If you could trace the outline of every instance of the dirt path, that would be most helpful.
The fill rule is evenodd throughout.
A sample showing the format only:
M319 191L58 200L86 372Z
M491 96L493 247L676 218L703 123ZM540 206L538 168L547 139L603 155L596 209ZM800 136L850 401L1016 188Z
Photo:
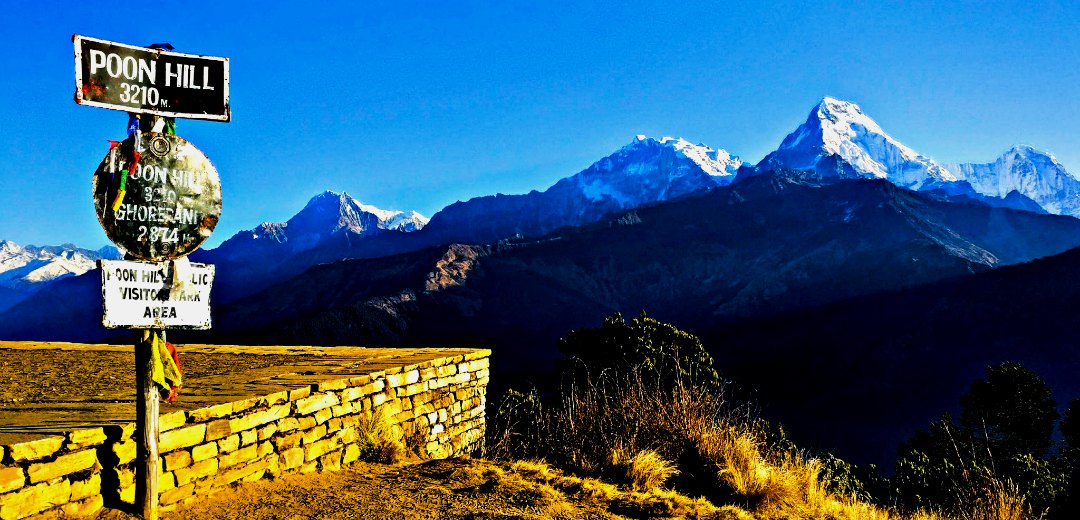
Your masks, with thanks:
M567 475L542 463L520 461L509 463L478 459L445 459L413 464L391 465L359 463L339 472L288 476L277 480L256 482L229 489L186 508L163 515L169 519L370 519L477 520L481 519L570 520L673 519L748 520L754 517L733 506L717 507L703 499L686 497L668 489L633 490L597 480ZM109 513L108 519L127 519L123 515Z
M487 519L501 518L531 520L556 519L619 519L624 517L610 513L602 503L574 500L546 484L515 472L504 465L488 461L464 459L449 459L399 466L361 463L339 472L288 476L277 480L252 483L221 492L186 509L166 514L164 518L205 519ZM123 518L122 514L105 518Z

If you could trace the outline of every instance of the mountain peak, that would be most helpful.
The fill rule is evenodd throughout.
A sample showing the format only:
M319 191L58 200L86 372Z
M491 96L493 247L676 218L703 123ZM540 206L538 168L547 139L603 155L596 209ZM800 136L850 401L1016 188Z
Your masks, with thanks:
M860 116L865 117L860 107L856 103L842 100L828 96L824 96L816 108L817 113L827 117L832 114L840 114L852 116Z
M742 164L742 159L722 149L714 149L701 143L695 144L681 137L664 136L658 139L639 134L621 151L630 151L642 148L657 147L663 147L670 148L675 151L677 156L688 159L712 177L732 178ZM605 158L601 163L611 158Z
M338 193L329 189L312 197L305 206L305 208L320 205L330 205L335 203L344 204L348 196L345 192Z
M47 283L58 279L81 274L95 267L97 259L106 258L116 258L106 254L105 247L100 251L93 251L79 248L69 243L58 246L21 246L9 240L0 240L0 287L33 291Z
M270 251L280 254L300 253L331 242L342 240L347 244L356 238L372 236L388 231L411 232L424 228L429 219L414 211L385 210L372 205L364 204L344 191L338 192L328 189L312 197L302 209L285 222L264 222L252 229L239 232L217 248L218 252L214 253L222 258L240 258L263 255ZM287 249L267 249L283 247Z
M392 221L396 223L410 221L415 225L400 229L410 231L419 229L428 222L428 218L415 211L386 210L373 205L365 204L344 192L339 193L328 189L310 199L303 210L291 219L290 222L306 212L324 214L336 212L343 227L356 228L355 222L357 214L365 213L373 215L379 220L380 224ZM385 226L386 229L399 229L396 225Z
M449 205L435 215L425 236L432 240L477 243L494 242L513 236L541 236L562 227L589 224L607 217L611 213L706 192L717 187L731 184L743 163L739 158L723 150L668 136L657 138L638 133L630 142L575 174L563 178L545 190L519 195L498 195L475 198Z
M852 137L852 128L857 133L860 126L869 134L878 134L900 146L905 156L913 158L919 155L884 132L878 123L863 112L860 106L853 102L845 101L826 96L822 100L811 114L811 119L815 113L823 125L830 126L834 135L828 136L834 138L826 144L833 145L834 153L839 152L838 148L843 137Z
M1052 153L1038 149L1030 145L1024 144L1016 144L1004 152L1001 156L1003 158L1009 156L1018 156L1029 159L1035 157L1048 159L1054 163L1058 163L1057 159Z
M1049 213L1080 216L1080 181L1059 162L1053 154L1024 144L1019 144L1011 147L992 162L959 164L950 166L962 179L968 182L977 193L992 197L1004 198L1014 191L1032 200Z
M1067 171L1052 154L1025 144L1018 144L1008 149L992 163L943 165L914 151L888 134L855 103L825 96L811 111L805 122L783 140L779 148L765 157L756 167L758 172L781 168L815 172L822 178L881 178L907 189L938 189L944 186L956 187L961 180L977 195L1004 199L1014 192L1030 199L1050 213L1080 216L1080 180Z
M865 177L886 179L902 187L917 189L929 181L956 181L955 175L934 161L917 153L888 134L855 103L825 96L811 111L805 122L783 140L779 148L770 154L758 164L759 169L785 168L808 171L816 171L824 177Z

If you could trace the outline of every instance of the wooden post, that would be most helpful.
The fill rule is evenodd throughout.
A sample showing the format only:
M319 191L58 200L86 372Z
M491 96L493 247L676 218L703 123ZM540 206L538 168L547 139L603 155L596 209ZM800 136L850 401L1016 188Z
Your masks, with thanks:
M142 341L135 347L137 396L136 405L137 411L138 461L136 467L136 508L140 507L143 520L157 520L159 500L158 485L160 470L160 462L158 448L159 391L152 378L153 367L152 354L149 347L152 334L160 332L164 341L164 330L150 329L142 332Z

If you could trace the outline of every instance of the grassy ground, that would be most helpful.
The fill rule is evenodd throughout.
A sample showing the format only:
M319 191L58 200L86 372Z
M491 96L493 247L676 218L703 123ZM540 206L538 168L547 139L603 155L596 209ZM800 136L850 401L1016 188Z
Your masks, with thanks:
M766 509L758 512L731 505L717 506L703 499L686 497L661 486L646 488L647 482L630 483L618 486L595 479L574 477L537 462L503 463L478 459L449 459L399 465L359 463L340 472L297 475L238 486L221 492L188 508L166 514L163 518L203 519L360 518L398 519L548 519L571 520L600 519L720 519L743 520L775 517ZM836 508L802 512L785 518L856 519L879 519L902 518L881 510L840 501ZM932 519L937 517L919 514L918 519Z

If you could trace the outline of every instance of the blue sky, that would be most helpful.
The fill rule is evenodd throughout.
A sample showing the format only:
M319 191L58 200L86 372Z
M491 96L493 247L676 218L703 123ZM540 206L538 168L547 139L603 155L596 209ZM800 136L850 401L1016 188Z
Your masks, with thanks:
M0 24L5 50L0 53L0 193L0 239L38 245L68 242L95 248L108 243L93 214L89 181L110 140L124 138L124 113L74 104L72 33L137 45L170 41L178 51L230 57L233 116L232 123L180 120L177 131L211 157L222 177L224 210L210 246L263 221L284 221L322 190L346 191L364 202L389 209L416 210L428 215L460 198L544 188L626 144L637 134L678 136L730 151L753 163L777 146L824 94L856 102L892 136L938 161L990 161L1013 144L1025 143L1053 152L1072 172L1080 171L1080 4L1044 2L903 3L878 2L856 7L850 2L516 2L55 2L8 0Z

